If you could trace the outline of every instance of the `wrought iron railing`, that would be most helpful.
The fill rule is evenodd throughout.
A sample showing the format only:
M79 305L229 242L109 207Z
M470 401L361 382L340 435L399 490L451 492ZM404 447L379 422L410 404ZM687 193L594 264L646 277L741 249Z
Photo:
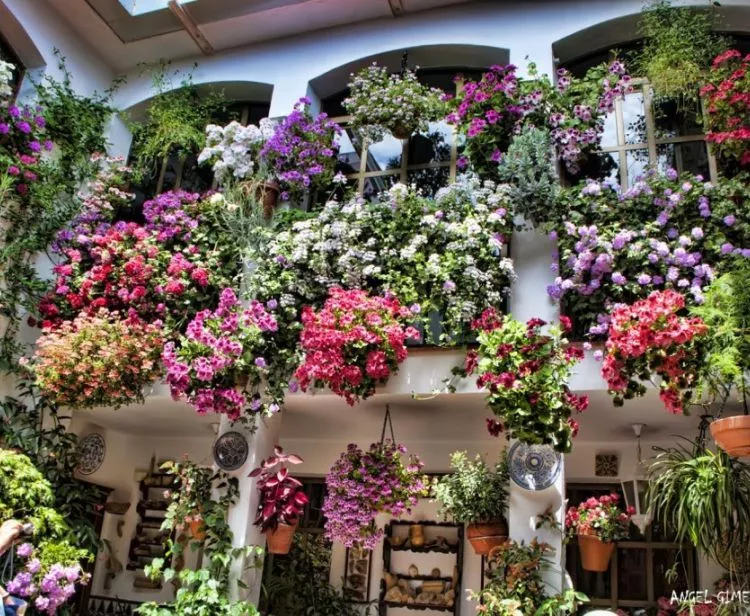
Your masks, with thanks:
M86 608L86 613L82 616L135 616L135 609L141 604L139 602L121 599L114 597L90 596Z

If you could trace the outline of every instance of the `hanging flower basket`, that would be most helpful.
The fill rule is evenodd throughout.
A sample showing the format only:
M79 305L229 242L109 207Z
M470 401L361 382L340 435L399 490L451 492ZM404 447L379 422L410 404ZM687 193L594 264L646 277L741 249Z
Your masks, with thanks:
M614 551L615 546L614 542L605 543L591 531L587 532L579 533L578 538L579 549L582 561L583 570L595 572L604 572L608 570L610 561Z
M710 428L711 433L717 445L729 455L733 457L739 457L750 456L750 416L745 415L722 418L711 423Z
M298 522L290 524L279 523L277 527L264 532L267 542L267 552L271 554L285 555L289 553Z
M400 140L407 139L414 133L416 129L416 125L410 125L402 123L396 123L390 127L391 132L393 136Z
M498 521L468 524L466 534L476 554L484 556L488 555L492 549L506 542L508 538L508 526L505 520Z

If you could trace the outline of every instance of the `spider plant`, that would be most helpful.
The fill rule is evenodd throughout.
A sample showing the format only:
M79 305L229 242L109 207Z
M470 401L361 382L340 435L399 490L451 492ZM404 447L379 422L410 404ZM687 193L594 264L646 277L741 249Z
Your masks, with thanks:
M667 449L657 448L658 454L649 469L649 487L648 496L649 508L655 519L675 533L677 542L688 542L715 560L719 561L731 570L736 568L736 563L732 562L746 547L750 541L750 466L728 456L722 451L715 453L705 448L700 439L695 443L687 441L691 446L681 444Z

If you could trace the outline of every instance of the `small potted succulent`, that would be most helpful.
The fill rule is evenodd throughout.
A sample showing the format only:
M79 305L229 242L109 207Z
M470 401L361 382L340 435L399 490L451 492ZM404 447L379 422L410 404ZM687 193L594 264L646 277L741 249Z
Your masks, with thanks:
M268 552L272 554L285 554L289 553L295 531L308 499L299 481L290 475L286 464L300 464L304 461L299 456L284 453L282 448L277 446L274 450L274 454L263 461L260 466L252 471L249 476L257 479L257 487L260 497L255 525L260 526L267 539Z
M441 99L442 94L440 90L421 84L414 72L406 68L400 73L390 74L386 68L374 63L351 76L352 80L349 85L351 95L343 101L344 106L352 118L351 123L353 127L373 141L379 141L385 131L389 132L399 139L407 139L417 130L422 131L427 129L429 121L436 120L443 114L444 104Z
M619 494L613 493L599 498L591 497L576 507L571 507L566 514L565 527L568 538L577 537L584 570L598 572L607 571L615 546L615 542L628 538L631 518L635 511L632 506L624 510L619 506Z
M447 518L452 518L455 522L467 524L467 536L474 549L476 554L487 555L495 547L502 544L508 538L508 528L505 516L508 505L509 469L505 450L494 469L489 468L484 459L478 454L472 461L468 458L466 452L461 451L451 454L451 467L453 472L433 481L433 493L441 506L441 515Z

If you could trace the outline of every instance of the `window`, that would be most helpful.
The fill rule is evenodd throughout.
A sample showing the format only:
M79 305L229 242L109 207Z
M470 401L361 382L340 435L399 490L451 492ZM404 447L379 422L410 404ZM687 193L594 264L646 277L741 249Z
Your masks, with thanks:
M357 192L368 198L372 198L399 182L417 185L428 196L434 195L439 189L455 179L457 170L456 163L462 147L452 127L442 120L430 124L428 131L403 140L387 135L377 143L363 143L357 134L347 124L349 119L342 104L348 93L347 89L322 101L322 109L345 129L340 139L339 165L337 170L345 174ZM441 70L419 71L420 81L454 95L456 87L454 76L462 70Z
M24 71L24 67L17 55L15 54L10 46L0 33L0 60L13 64L16 68L13 75L13 79L10 84L10 86L14 93L17 93Z
M161 165L153 175L143 178L143 183L133 189L136 194L136 204L140 205L146 200L162 192L181 189L191 192L204 192L212 188L214 184L213 172L209 165L199 165L197 159L200 152L192 152L187 155L172 154L164 159ZM214 118L214 122L222 125L234 120L240 121L243 125L256 124L263 118L267 117L270 105L264 102L239 102L228 105L227 112L220 117Z
M575 540L568 545L566 555L566 567L575 588L589 596L592 606L626 610L635 615L654 613L658 597L671 596L672 592L697 588L696 554L692 546L685 546L675 543L669 532L654 521L643 536L635 526L631 524L632 540L618 542L608 571L603 573L584 571L581 566L578 548ZM576 506L591 496L597 497L613 492L622 493L619 485L596 484L570 484L565 488L569 506ZM676 579L672 580L667 573L676 563Z

